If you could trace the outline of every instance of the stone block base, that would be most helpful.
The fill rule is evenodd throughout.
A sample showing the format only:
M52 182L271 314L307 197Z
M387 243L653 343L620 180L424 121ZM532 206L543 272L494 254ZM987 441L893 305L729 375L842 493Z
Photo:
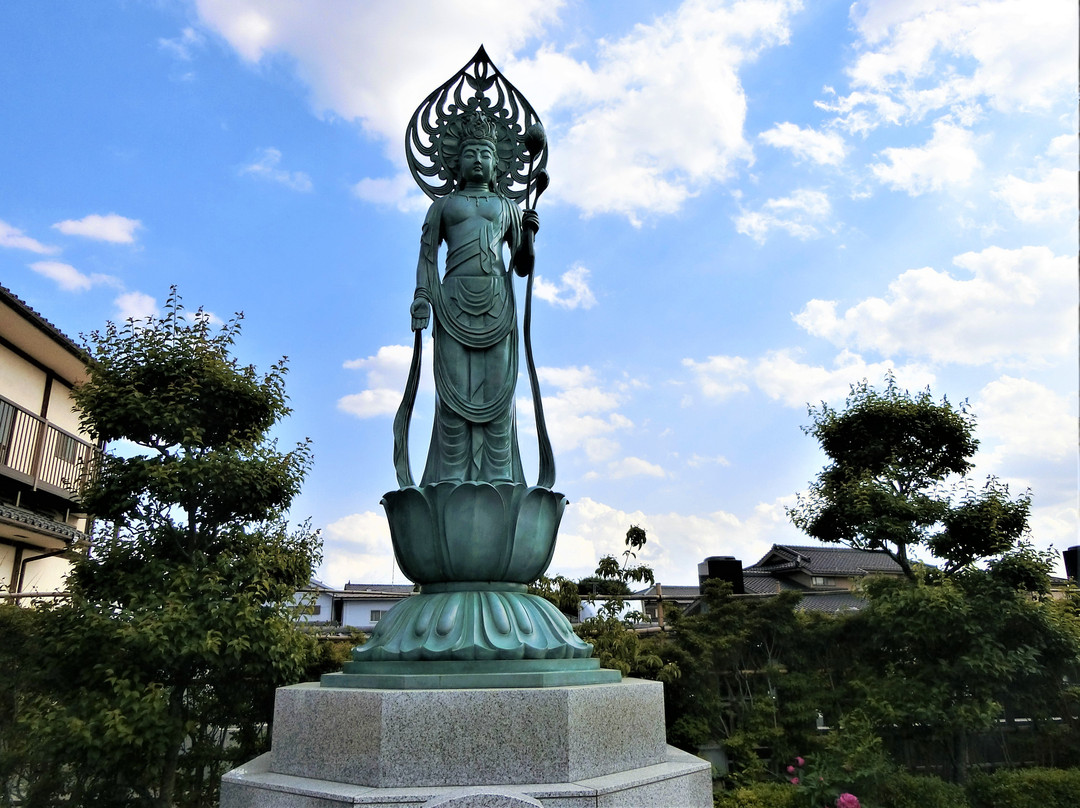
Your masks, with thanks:
M712 787L709 764L704 760L669 746L661 763L605 776L566 783L460 786L375 788L279 774L270 771L270 753L264 755L227 774L222 781L221 808L345 808L349 806L378 806L382 808L555 808L707 808L712 805Z
M403 690L321 687L316 682L284 688L277 691L271 752L227 774L222 781L221 808L336 808L347 805L507 808L629 806L705 808L712 805L710 763L666 745L662 685L658 682L627 679L614 683L554 687Z

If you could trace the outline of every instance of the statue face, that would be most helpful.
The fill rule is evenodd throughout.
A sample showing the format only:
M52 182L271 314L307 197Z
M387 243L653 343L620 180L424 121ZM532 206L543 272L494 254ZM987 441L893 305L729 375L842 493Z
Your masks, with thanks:
M497 161L494 147L486 141L467 141L463 146L460 152L458 174L461 181L466 183L471 182L490 184L494 177Z

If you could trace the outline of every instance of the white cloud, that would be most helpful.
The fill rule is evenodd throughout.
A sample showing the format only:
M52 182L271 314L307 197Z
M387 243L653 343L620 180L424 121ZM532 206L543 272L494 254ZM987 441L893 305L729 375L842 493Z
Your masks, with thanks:
M558 284L553 284L538 275L534 278L533 294L538 298L561 308L570 309L582 308L587 309L592 308L596 304L596 299L588 284L589 270L582 266L576 264L573 268L562 274Z
M846 148L844 138L837 132L822 132L809 128L804 129L789 121L775 125L772 129L760 133L759 139L771 146L791 151L798 160L805 160L824 165L839 165L844 159Z
M384 514L370 511L348 515L336 520L323 529L324 558L317 577L333 586L342 587L346 581L378 583L407 583L400 571L394 572L394 558L388 523Z
M56 282L60 288L66 291L85 291L97 285L120 286L119 280L112 276L96 273L88 276L80 272L70 264L56 261L38 261L30 265L32 270Z
M619 459L608 464L604 477L610 479L621 479L636 476L645 476L661 478L668 476L666 471L660 466L638 457L631 456ZM592 472L585 476L590 479L600 476L596 472Z
M695 453L686 462L689 467L698 468L708 465L717 465L726 467L731 465L729 460L725 457L721 455L706 457Z
M271 147L262 149L254 162L241 168L239 172L268 180L300 192L310 192L313 188L312 181L306 173L298 171L291 172L278 167L282 157L280 150Z
M55 254L60 252L60 247L45 245L35 239L24 234L21 230L0 219L0 247L25 250L39 254Z
M1075 394L1071 402L1043 385L1030 380L1005 375L986 385L979 393L973 405L978 421L978 434L985 444L990 443L995 445L989 456L988 463L995 470L1007 469L1017 458L1032 458L1059 461L1075 456L1077 431Z
M861 356L845 350L838 354L831 368L818 365L809 365L799 361L797 350L776 350L752 361L741 357L713 356L701 362L684 358L683 365L693 371L697 388L705 398L722 401L737 393L749 392L751 383L773 400L778 400L787 406L801 408L813 402L843 400L851 385L865 378L872 380L884 378L886 372L893 372L902 386L921 388L931 383L935 377L925 367L917 364L898 366L890 360L868 364Z
M901 3L860 1L854 4L850 12L860 38L855 44L859 56L848 70L853 93L818 105L839 113L839 122L851 131L865 131L886 123L896 124L938 111L959 111L983 103L1003 112L1045 107L1074 96L1075 86L1077 7L1068 0L1042 0L1036 4L1019 0L919 0Z
M823 401L840 402L845 398L851 386L864 378L872 382L883 379L887 372L892 372L900 386L907 389L922 389L931 384L935 377L927 367L917 364L898 366L890 360L870 363L857 354L844 350L834 359L832 367L806 364L798 361L793 351L779 350L768 353L757 362L753 374L756 385L769 397L791 407L800 408Z
M888 296L868 298L838 315L836 301L811 300L794 320L808 332L838 345L877 351L886 356L901 354L926 357L934 361L970 364L1017 362L1038 365L1067 356L1076 343L1075 261L1068 257L1056 257L1046 247L1025 247L1013 250L991 247L979 252L968 252L956 257L953 263L969 277L961 279L929 267L906 271L890 284Z
M365 178L355 183L352 190L356 197L367 202L394 207L403 212L409 212L425 210L431 201L419 188L409 173L401 172L390 178Z
M737 232L749 236L759 243L764 243L770 231L779 230L799 239L804 240L818 236L821 227L830 215L832 209L828 197L820 191L800 189L793 192L791 196L767 200L759 211L742 211L734 220Z
M587 366L561 368L541 367L536 370L541 383L543 404L547 426L556 455L582 447L593 460L610 455L619 448L610 435L633 426L632 421L617 410L623 402L620 393L612 391L613 386L599 381L594 371ZM531 419L532 401L524 399L518 401L519 425L525 430L536 429Z
M136 320L143 320L149 317L157 317L158 309L155 299L149 295L139 292L128 292L117 297L113 302L116 309L115 319L121 322L131 319Z
M797 0L743 0L724 6L693 0L614 41L599 41L597 58L590 64L546 47L529 60L515 60L513 54L556 22L562 3L539 0L428 3L424 0L405 0L392 4L328 4L317 16L295 5L198 0L196 7L203 23L224 37L244 59L256 63L271 54L285 54L311 89L314 108L355 121L387 142L387 155L400 166L400 142L404 125L418 103L459 68L481 40L502 71L532 100L561 146L551 159L552 193L589 213L619 213L638 224L643 216L673 212L707 184L729 177L733 164L753 158L742 133L747 104L737 72L764 49L788 41L790 15L802 4ZM357 189L367 197L385 195L395 189L368 184Z
M980 163L973 146L972 132L946 121L939 121L934 124L934 135L923 147L885 148L880 155L888 162L874 163L869 167L878 180L897 190L903 190L913 197L929 191L940 191L950 186L963 185L969 182Z
M782 498L770 503L759 503L742 516L721 510L699 514L628 512L587 497L573 500L564 517L550 572L576 578L592 574L600 557L607 554L620 557L625 548L624 540L627 529L635 524L646 530L648 541L636 560L652 567L657 581L670 585L692 585L697 583L697 564L706 557L717 555L732 555L749 564L758 560L775 541L799 541L799 535L789 522L784 511L793 498Z
M91 214L79 220L66 220L53 224L53 228L66 235L74 235L114 243L133 243L135 239L135 231L142 227L141 221L121 216L115 213L110 213L105 215Z
M192 52L194 48L202 46L205 41L204 37L191 27L185 27L179 36L174 38L158 38L158 44L159 48L173 57L181 61L190 61L192 57Z
M994 196L1005 202L1017 218L1025 222L1055 221L1073 217L1076 212L1077 178L1076 171L1063 168L1051 168L1040 179L1029 181L1011 175L998 183Z
M681 363L693 371L700 390L706 397L723 401L737 393L744 393L749 391L747 380L750 374L749 362L745 358L739 357L717 355L700 362L685 357Z
M337 403L338 409L361 418L366 418L394 414L402 400L412 356L412 347L403 345L381 346L375 355L346 361L343 366L347 369L365 370L367 389L357 393L344 396ZM423 388L428 391L432 388L430 362L426 362L421 376ZM430 356L430 341L426 353Z

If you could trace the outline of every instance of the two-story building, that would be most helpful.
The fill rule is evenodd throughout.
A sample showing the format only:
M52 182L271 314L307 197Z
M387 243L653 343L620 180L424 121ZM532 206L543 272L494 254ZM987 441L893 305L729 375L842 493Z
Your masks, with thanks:
M71 553L84 550L88 545L88 517L79 507L76 492L80 476L92 471L100 451L81 429L71 396L73 386L87 378L86 354L70 339L5 287L0 286L0 597L20 602L29 597L54 596L63 590Z

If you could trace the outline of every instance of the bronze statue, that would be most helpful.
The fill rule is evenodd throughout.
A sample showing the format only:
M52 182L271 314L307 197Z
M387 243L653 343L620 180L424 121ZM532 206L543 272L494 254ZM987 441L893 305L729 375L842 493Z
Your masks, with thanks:
M520 277L531 274L535 258L523 231L536 234L540 222L534 209L521 214L515 203L499 193L494 182L499 165L496 124L476 110L458 122L462 140L442 143L442 159L455 170L456 189L432 203L423 227L415 296L411 309L413 331L427 327L431 305L435 310L434 371L438 401L422 486L447 480L525 483L518 446L514 407L514 396L518 372L518 332L512 273L504 264L504 244L510 246L510 266ZM437 265L439 244L447 243L445 270L440 283Z
M406 577L420 585L420 592L395 606L379 623L369 642L355 649L344 673L323 678L347 686L525 686L610 681L614 672L599 669L590 646L575 635L566 617L551 603L526 591L549 565L567 498L553 490L555 467L546 428L530 338L534 237L540 228L535 203L548 184L546 136L532 107L491 63L482 47L470 63L427 98L414 114L406 134L406 154L414 177L433 202L424 221L411 318L415 349L406 390L394 424L394 461L399 488L383 495L396 558ZM433 322L436 407L426 465L419 486L411 475L408 447L409 427L422 361L422 331ZM527 484L518 447L514 400L519 367L519 337L513 273L527 278L520 334L532 391L539 447L537 484ZM441 243L447 243L441 279L438 258Z

